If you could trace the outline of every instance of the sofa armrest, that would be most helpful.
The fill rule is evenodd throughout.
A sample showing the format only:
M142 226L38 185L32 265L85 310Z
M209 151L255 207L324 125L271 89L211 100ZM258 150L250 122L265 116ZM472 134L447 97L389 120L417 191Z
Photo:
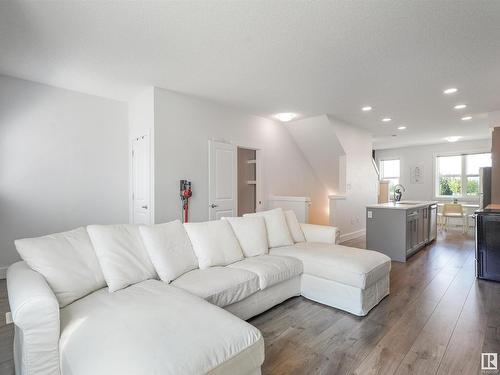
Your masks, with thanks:
M301 228L304 234L305 238L307 242L314 242L325 243L338 244L339 240L340 233L338 228L330 226L301 223L300 224Z
M7 284L9 301L12 314L12 318L15 325L15 361L17 374L36 374L53 375L60 374L59 361L59 343L60 331L59 304L53 292L42 275L32 269L24 262L18 262L9 267L7 274Z

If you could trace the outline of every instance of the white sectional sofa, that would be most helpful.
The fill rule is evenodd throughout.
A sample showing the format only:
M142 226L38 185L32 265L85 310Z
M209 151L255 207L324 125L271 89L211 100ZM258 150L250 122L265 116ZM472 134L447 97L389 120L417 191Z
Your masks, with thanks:
M239 218L228 218L211 222L182 224L178 221L150 226L118 225L94 225L67 232L31 239L17 240L16 246L23 260L11 266L7 274L8 293L15 329L15 365L17 374L62 374L66 375L109 374L259 374L264 358L264 343L260 332L244 320L261 313L291 297L299 295L359 315L364 315L389 293L390 259L381 253L337 245L338 233L337 228L298 223L293 213L276 209Z

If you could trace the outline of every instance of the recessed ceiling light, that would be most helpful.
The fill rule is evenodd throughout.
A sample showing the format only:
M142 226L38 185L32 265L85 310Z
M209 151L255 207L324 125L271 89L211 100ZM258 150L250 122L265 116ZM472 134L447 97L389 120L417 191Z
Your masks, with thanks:
M442 92L445 94L453 94L457 92L459 90L456 88L450 88L446 89Z
M467 105L465 104L458 104L454 106L454 109L463 109L467 107Z
M461 120L466 121L470 120L473 118L470 116L465 116L461 118Z
M460 136L448 136L450 137L445 137L444 139L451 143L455 142L464 137Z
M371 111L372 109L372 107L370 106L365 106L360 109L363 111Z
M404 130L408 127L404 126L400 126L396 128L399 130Z
M392 119L388 117L384 118L383 117L382 122L388 122L392 121Z
M283 122L288 122L292 120L298 116L296 113L279 113L274 116L274 117Z

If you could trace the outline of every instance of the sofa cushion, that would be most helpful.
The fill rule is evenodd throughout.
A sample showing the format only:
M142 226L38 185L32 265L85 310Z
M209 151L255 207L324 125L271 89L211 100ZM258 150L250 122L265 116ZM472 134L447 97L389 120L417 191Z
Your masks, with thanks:
M236 237L229 223L224 220L211 221L196 223L185 223L184 225L193 246L194 251L198 259L200 269L205 269L214 266L224 266L242 259L243 255L242 250Z
M301 274L303 270L303 266L301 261L295 258L284 256L263 255L251 258L247 258L241 261L229 265L228 268L232 268L250 271L258 275L259 277L259 281L260 289L263 290L271 286L290 279Z
M304 235L306 242L311 242L331 244L338 244L340 237L340 233L337 227L323 225L300 223L300 226Z
M290 233L283 210L280 207L275 209L249 214L245 214L244 217L249 217L262 216L265 220L268 238L268 243L270 248L274 247L285 246L293 245L293 240Z
M142 238L146 249L156 271L160 279L168 283L185 273L191 270L198 268L198 261L195 255L189 238L183 226L179 220L166 223L139 227Z
M229 373L236 368L241 374L254 373L264 360L264 348L262 336L256 328L227 312L195 296L157 280L148 280L110 294L104 288L68 306L61 310L61 335L59 348L61 357L61 373L76 375L147 374L180 375L184 374Z
M217 306L222 307L226 306L244 299L259 290L259 279L256 274L242 269L235 269L227 267L214 267L207 269L190 271L173 281L172 285L180 288L198 296Z
M107 284L110 292L118 290L132 284L156 277L156 273L141 239L138 227L137 225L89 225L87 229L93 244Z
M301 242L305 242L306 240L303 232L296 216L295 212L292 210L286 210L284 212L286 220L289 230L294 242L296 243Z
M239 242L245 257L251 257L266 254L268 251L268 242L265 221L263 217L224 217L223 219L229 222Z
M387 276L390 270L391 265L390 258L383 254L375 251L359 249L340 245L319 243L304 242L293 246L270 249L270 255L282 255L294 257L301 260L303 264L305 274L323 278L359 288L364 289L368 287L383 277Z
M28 238L15 241L15 245L21 257L28 265L32 269L43 275L54 293L61 307L66 305L88 294L105 286L105 280L86 229L82 227L77 229L36 238Z

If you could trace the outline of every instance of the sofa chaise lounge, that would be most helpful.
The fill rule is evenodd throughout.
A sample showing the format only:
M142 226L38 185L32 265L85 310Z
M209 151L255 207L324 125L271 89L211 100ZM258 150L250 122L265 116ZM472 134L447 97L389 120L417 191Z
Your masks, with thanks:
M16 241L16 247L23 260L11 266L7 274L8 293L15 329L14 351L16 374L62 374L66 375L133 374L259 374L264 358L264 343L260 331L244 321L292 297L300 295L363 317L389 293L390 259L381 253L338 245L338 229L331 227L299 223L292 211L275 209L245 216L201 223L182 224L178 221L150 226L122 225L94 225L48 236Z

